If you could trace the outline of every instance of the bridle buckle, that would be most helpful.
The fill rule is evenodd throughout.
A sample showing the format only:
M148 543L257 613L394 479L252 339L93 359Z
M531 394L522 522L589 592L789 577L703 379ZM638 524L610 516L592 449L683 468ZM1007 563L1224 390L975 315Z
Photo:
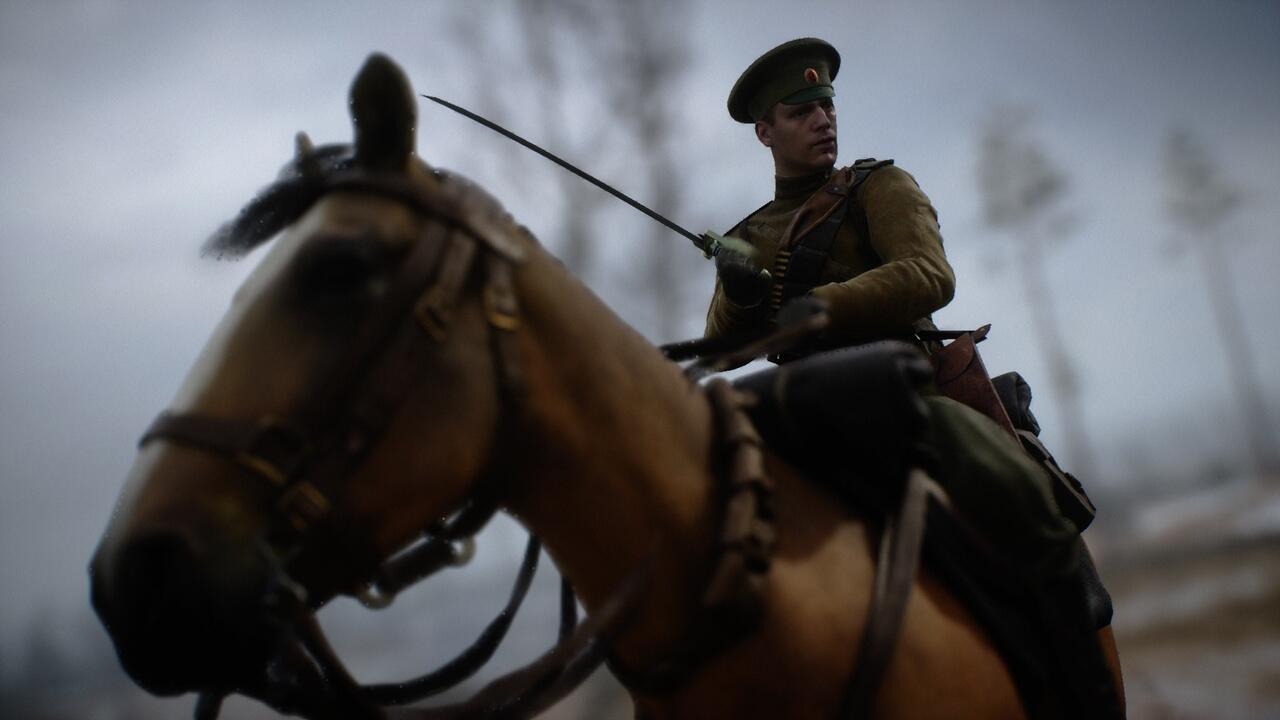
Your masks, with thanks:
M290 477L297 471L311 451L310 445L295 427L273 415L265 415L256 422L257 427L246 446L234 453L234 458L237 463L263 477L277 487L285 487Z

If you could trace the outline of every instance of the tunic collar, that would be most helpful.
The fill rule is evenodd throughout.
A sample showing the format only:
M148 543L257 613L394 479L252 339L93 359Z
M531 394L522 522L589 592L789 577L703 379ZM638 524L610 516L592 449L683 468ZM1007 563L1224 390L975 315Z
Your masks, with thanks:
M822 187L833 172L834 168L828 168L819 172L804 176L790 177L775 176L775 200L781 200L802 197L808 197Z

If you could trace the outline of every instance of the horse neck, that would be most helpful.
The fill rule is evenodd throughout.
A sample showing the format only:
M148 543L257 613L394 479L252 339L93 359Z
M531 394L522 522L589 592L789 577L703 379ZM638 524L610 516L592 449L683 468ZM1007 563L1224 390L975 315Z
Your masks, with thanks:
M660 588L643 610L655 622L687 611L687 602L700 587L714 527L710 408L702 392L640 335L624 323L554 260L540 251L519 274L524 321L521 346L528 378L527 423L506 508L541 538L560 569L574 585L588 611L600 604L658 547L678 550L655 555L651 587Z

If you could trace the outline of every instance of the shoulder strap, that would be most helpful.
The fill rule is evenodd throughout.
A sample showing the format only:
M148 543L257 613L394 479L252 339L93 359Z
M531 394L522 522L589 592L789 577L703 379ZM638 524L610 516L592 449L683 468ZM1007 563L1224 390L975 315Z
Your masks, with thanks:
M849 166L859 175L858 182L854 183L855 187L862 183L873 170L890 167L893 163L893 158L881 160L874 158L864 158L859 160L854 160L854 164Z
M856 190L874 170L894 164L892 159L880 161L873 158L864 158L833 173L827 184L817 192L797 211L783 236L773 269L775 280L770 298L771 309L774 314L790 299L804 294L818 285L832 249L836 235L846 216L850 197L856 198Z

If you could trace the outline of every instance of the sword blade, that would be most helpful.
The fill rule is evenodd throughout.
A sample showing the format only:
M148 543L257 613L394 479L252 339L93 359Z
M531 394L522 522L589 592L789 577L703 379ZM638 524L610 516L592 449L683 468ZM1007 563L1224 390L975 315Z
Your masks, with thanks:
M625 194L548 151L495 123L464 108L437 97L423 94L422 97L437 103L482 125L540 155L627 204L682 236L690 240L701 250L706 251L707 240L689 231Z

